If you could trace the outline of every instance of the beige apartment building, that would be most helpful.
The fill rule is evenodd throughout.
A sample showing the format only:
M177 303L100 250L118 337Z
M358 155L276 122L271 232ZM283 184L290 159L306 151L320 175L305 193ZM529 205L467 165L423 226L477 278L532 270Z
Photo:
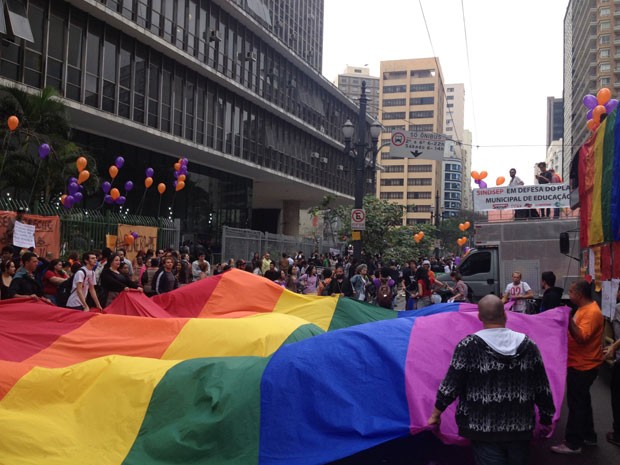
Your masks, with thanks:
M383 61L380 65L380 120L385 128L381 143L389 143L391 130L416 130L443 133L444 113L444 82L439 59L429 58ZM384 168L377 173L377 194L380 198L405 206L406 210L403 220L403 225L412 225L437 221L437 215L441 216L442 199L440 198L442 178L442 161L416 159L390 159L389 148L385 148L380 151L378 163Z

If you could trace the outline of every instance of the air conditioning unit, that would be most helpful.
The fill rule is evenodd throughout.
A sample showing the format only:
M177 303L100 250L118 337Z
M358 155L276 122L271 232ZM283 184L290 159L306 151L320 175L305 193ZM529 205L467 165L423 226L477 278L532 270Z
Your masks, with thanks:
M328 162L328 158L326 157L321 157L320 160L321 163L327 164Z
M310 156L312 157L310 158L318 159L320 158L320 154L317 152L311 152Z
M340 171L344 171L344 166L340 164L336 166L336 169Z
M217 30L211 30L208 38L209 42L221 42L222 39L219 31ZM206 30L205 33L206 35Z
M257 60L257 56L255 52L247 52L245 56L245 60L247 61L256 62Z

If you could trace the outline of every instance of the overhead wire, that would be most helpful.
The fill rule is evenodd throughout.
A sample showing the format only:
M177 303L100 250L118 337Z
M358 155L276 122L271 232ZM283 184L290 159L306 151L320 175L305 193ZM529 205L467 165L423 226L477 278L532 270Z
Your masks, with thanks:
M478 135L477 134L477 127L475 106L474 91L471 69L469 50L467 29L466 24L464 5L464 0L461 0L462 19L464 35L466 55L468 70L469 84L471 96L471 101L472 113L474 129L474 134Z

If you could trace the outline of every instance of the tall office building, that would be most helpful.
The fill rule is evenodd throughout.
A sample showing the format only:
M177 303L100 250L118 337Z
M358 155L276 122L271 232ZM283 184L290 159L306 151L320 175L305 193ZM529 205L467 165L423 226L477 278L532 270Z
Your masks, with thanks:
M357 103L361 94L361 85L362 81L366 81L366 94L368 99L367 104L367 113L378 119L379 107L379 93L380 81L379 77L369 75L370 71L368 67L361 67L347 66L342 74L339 74L337 80L337 87L349 98Z
M440 196L442 200L442 217L456 216L462 210L463 182L463 149L462 145L464 132L464 113L465 95L464 84L446 84L446 97L444 109L445 122L444 131L448 139L443 162L443 181Z
M464 131L462 148L463 172L462 209L470 211L473 211L473 201L470 174L472 170L472 132L466 129Z
M552 141L547 149L546 158L546 165L548 170L552 169L561 176L561 169L563 160L562 143L562 139Z
M615 39L615 27L620 25L620 5L616 2L597 0L569 0L564 20L564 86L563 95L564 107L563 160L562 178L568 179L571 159L581 145L586 141L589 132L586 126L586 111L582 103L583 97L588 94L595 94L602 87L609 87L615 95L620 87L620 46L620 39Z
M100 174L120 154L127 160L116 181L140 180L147 165L155 169L155 182L174 182L172 165L180 156L189 158L189 174L185 189L176 194L173 216L180 218L185 235L218 244L223 224L291 234L297 233L300 210L315 205L328 193L343 201L353 201L354 159L344 154L341 127L347 119L356 121L357 107L320 74L322 57L323 0L292 1L280 0L107 0L16 0L2 2L7 9L6 27L0 27L0 84L17 85L32 92L49 85L57 89L69 111L74 139L88 149L96 159ZM144 214L157 215L157 196L147 196ZM126 206L135 212L141 194L128 195ZM102 201L98 193L86 199L86 206L97 207ZM163 201L170 205L173 188L169 188Z
M380 67L380 119L387 132L382 139L382 143L389 142L391 130L411 130L443 133L444 123L444 82L439 60L435 58L382 61ZM409 225L432 222L441 211L440 197L442 174L442 162L422 159L390 159L389 148L384 148L380 154L380 162L386 170L378 172L378 196L407 207L402 223Z
M548 148L553 141L560 140L563 138L564 128L564 103L562 98L547 97L547 123L546 144Z

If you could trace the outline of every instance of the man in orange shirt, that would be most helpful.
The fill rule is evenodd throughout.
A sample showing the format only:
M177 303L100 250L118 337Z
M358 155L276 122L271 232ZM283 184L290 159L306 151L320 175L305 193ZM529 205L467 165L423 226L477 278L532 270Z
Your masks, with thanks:
M603 315L597 303L592 300L590 284L584 280L580 280L573 283L569 290L570 301L578 307L575 313L569 320L567 385L567 402L569 410L565 434L565 443L551 447L553 452L564 454L578 454L582 452L582 445L596 445L597 438L594 429L590 388L597 376L599 367L603 362L602 342L604 323Z

